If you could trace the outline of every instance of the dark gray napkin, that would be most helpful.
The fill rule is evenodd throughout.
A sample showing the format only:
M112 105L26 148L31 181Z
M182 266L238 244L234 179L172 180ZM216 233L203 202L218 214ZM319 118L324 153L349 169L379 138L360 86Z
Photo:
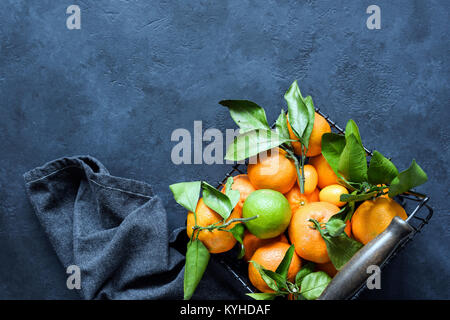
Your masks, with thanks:
M112 176L98 160L88 156L58 159L24 174L27 191L38 218L49 238L63 266L76 265L81 269L81 296L86 299L182 299L184 256L171 246L169 236L166 213L159 198L153 194L151 187L146 183Z

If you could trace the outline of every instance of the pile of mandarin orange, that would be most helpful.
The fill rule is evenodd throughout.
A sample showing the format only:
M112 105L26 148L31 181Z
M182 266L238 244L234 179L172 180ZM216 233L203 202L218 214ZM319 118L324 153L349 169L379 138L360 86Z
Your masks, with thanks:
M278 148L277 152L269 152L266 157L259 157L256 163L248 165L247 174L241 174L233 177L234 181L231 189L240 191L240 200L234 209L229 219L242 217L242 209L245 201L252 192L259 189L271 189L282 193L290 204L292 216L286 233L270 239L261 239L246 230L243 240L245 251L244 260L255 261L268 270L275 271L292 243L296 248L289 268L288 280L292 282L302 265L302 260L314 262L318 270L324 271L332 277L337 273L328 255L325 242L309 220L314 219L321 223L327 222L330 217L339 212L344 203L340 201L340 195L348 193L347 189L338 183L337 176L321 153L321 141L322 135L331 131L329 124L322 116L316 113L307 153L307 163L304 167L304 194L300 192L296 167L293 161L287 157L285 151ZM386 196L372 200L368 200L358 207L351 220L347 222L346 234L365 244L374 238L385 229L395 215L406 220L406 213L400 205ZM230 232L215 230L200 232L199 238L211 253L221 253L232 249L237 241ZM203 199L199 199L196 211L198 226L205 226L222 221L221 216L206 206ZM249 280L260 292L272 292L252 263L248 264ZM187 232L189 237L193 234L194 214L189 211L187 219ZM289 126L291 139L296 140L292 144L296 154L301 154L302 147ZM227 228L233 228L233 224Z

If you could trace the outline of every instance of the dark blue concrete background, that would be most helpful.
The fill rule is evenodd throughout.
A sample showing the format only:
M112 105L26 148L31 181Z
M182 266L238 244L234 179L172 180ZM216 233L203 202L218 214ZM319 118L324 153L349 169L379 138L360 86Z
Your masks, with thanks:
M449 42L449 1L189 1L29 1L3 0L0 8L0 298L76 298L77 294L65 289L66 276L46 238L26 197L22 177L25 171L61 156L89 153L102 161L112 174L147 181L162 198L168 211L171 227L183 225L186 213L172 200L168 185L175 182L202 179L215 183L230 169L225 165L173 165L169 157L174 143L169 140L175 128L193 129L193 120L203 120L203 127L223 130L235 127L227 111L216 103L223 98L251 99L265 107L272 122L283 105L283 94L293 80L298 79L303 92L312 95L316 104L342 126L351 117L359 124L365 144L390 156L400 169L407 168L413 156L429 175L430 182L417 189L430 195L435 214L430 224L382 273L382 290L364 294L363 298L450 298L448 181L449 175ZM382 30L366 29L366 7L371 4L380 5L382 12ZM65 9L72 4L79 4L82 16L82 30L67 30Z

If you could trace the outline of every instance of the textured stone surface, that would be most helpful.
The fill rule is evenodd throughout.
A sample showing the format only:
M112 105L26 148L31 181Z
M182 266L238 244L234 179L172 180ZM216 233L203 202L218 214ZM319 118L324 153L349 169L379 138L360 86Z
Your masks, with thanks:
M350 1L191 1L187 3L163 1L20 1L6 0L0 2L0 262L0 298L76 298L76 294L65 289L65 275L28 203L22 179L22 173L49 160L66 155L89 154L101 160L112 174L147 181L164 200L172 227L183 225L186 213L174 203L167 185L175 182L202 179L216 183L230 168L225 165L195 165L175 166L170 160L170 152L175 143L170 141L171 132L177 128L193 129L193 120L203 120L203 127L223 129L235 127L226 110L216 103L223 98L239 98L253 100L266 108L271 122L284 104L282 95L293 80L298 79L303 93L312 95L316 104L342 126L351 117L359 124L366 145L390 156L400 169L407 168L413 156L429 175L430 182L417 189L430 195L435 214L429 225L382 273L382 290L364 294L363 298L449 298L449 212L448 207L449 153L449 48L448 25L449 1L376 1L382 11L382 30L368 30L365 25L368 2ZM68 30L65 25L67 5L79 3L82 13L82 30ZM199 290L208 290L203 282Z

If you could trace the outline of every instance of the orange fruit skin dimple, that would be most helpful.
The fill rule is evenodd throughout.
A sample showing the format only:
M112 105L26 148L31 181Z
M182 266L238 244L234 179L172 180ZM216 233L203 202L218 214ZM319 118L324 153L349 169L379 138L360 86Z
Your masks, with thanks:
M248 177L252 185L257 189L271 189L282 193L286 193L292 188L296 181L297 177L296 168L293 162L285 156L287 152L277 147L276 152L274 148L267 153L267 157L258 156L257 164L249 164L247 169Z
M312 192L309 194L302 194L301 195L299 186L296 184L289 192L285 194L286 197L289 203L291 208L292 214L294 214L298 208L312 202L318 202L319 200L319 191L317 188Z
M309 159L309 164L313 165L315 168L317 172L318 176L318 187L322 189L329 185L334 184L338 184L338 180L337 176L322 154L318 155Z
M296 252L301 258L317 263L325 263L330 261L327 251L326 245L319 232L319 231L313 228L314 224L308 220L310 219L314 219L321 223L326 223L329 219L332 216L340 211L339 207L327 202L313 202L299 208L292 217L288 232L290 240L294 244ZM351 232L350 224L349 223L345 229L346 234L350 236Z
M405 211L402 206L390 198L379 197L374 200L368 200L362 203L357 209L353 215L352 220L352 228L355 239L364 244L366 244L372 240L386 229L395 216L399 216L401 219L406 220L407 216Z
M203 230L199 232L198 238L206 247L210 253L220 253L228 251L234 247L236 240L231 232L215 230L211 231ZM205 227L224 219L219 214L207 207L202 198L200 198L198 202L196 210L197 220L197 225ZM192 212L188 212L187 219L187 234L190 238L194 230L192 228L195 224L194 214ZM242 218L242 210L237 205L228 219L238 218ZM232 223L227 229L234 227L236 223Z
M263 246L256 250L251 259L253 261L258 263L267 270L276 271L290 245L282 242L276 242ZM250 282L260 291L263 292L274 292L267 285L253 264L250 261L248 270ZM301 267L301 260L294 252L288 272L287 280L291 282L294 282L295 277Z
M262 239L258 238L247 230L246 229L245 234L243 240L243 244L245 249L245 253L244 257L246 261L249 261L257 249L265 245L270 244L276 242L281 242L288 243L288 241L285 235L283 234L277 237L269 239Z
M251 183L247 175L245 174L241 174L233 177L233 183L231 189L234 190L238 190L240 193L240 199L237 205L235 206L239 206L241 210L246 199L250 194L251 193L256 190L254 186ZM225 193L225 186L220 190L224 193Z
M333 184L326 187L321 190L319 194L320 201L327 202L331 203L339 207L345 206L346 202L341 202L339 197L343 194L348 194L348 192L346 188L342 186L337 184Z
M321 140L323 134L331 132L330 126L326 119L316 112L315 115L314 125L310 136L308 148L306 156L311 157L321 154ZM293 147L296 154L299 155L301 154L301 142L292 142ZM290 138L294 140L298 140L291 127L288 121L288 129L290 134Z

